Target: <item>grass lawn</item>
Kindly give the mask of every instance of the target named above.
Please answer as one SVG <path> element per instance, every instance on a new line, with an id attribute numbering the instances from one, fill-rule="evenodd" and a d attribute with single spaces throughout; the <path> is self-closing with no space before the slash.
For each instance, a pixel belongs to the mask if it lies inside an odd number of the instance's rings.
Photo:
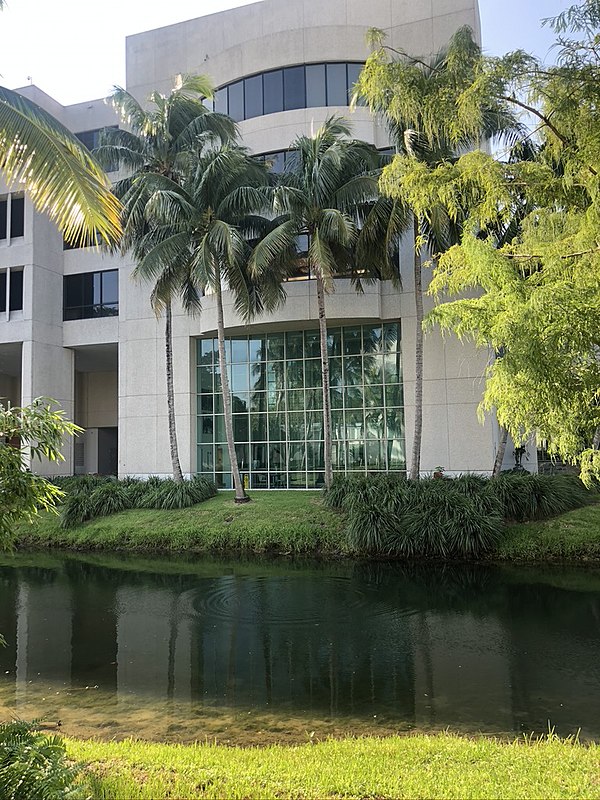
<path id="1" fill-rule="evenodd" d="M 114 743 L 68 740 L 68 755 L 86 764 L 86 773 L 91 780 L 94 797 L 107 799 L 221 798 L 598 798 L 600 794 L 600 745 L 585 746 L 558 740 L 508 743 L 484 738 L 472 739 L 445 734 L 403 737 L 333 740 L 293 747 L 280 746 L 246 749 L 206 744 L 191 746 L 164 745 L 130 741 Z"/>
<path id="2" fill-rule="evenodd" d="M 567 513 L 558 517 L 542 521 L 508 526 L 493 558 L 514 561 L 535 561 L 596 562 L 600 561 L 600 505 L 594 504 Z"/>
<path id="3" fill-rule="evenodd" d="M 232 492 L 220 492 L 218 496 L 191 508 L 176 511 L 132 510 L 100 518 L 71 529 L 61 529 L 56 515 L 42 513 L 33 524 L 21 524 L 17 531 L 17 546 L 21 548 L 60 548 L 72 550 L 108 550 L 138 552 L 225 552 L 264 553 L 291 555 L 351 556 L 352 552 L 346 537 L 344 516 L 323 507 L 320 493 L 299 491 L 254 492 L 252 503 L 235 505 Z M 545 521 L 508 525 L 497 550 L 489 554 L 489 559 L 506 561 L 600 563 L 600 503 L 578 509 Z"/>
<path id="4" fill-rule="evenodd" d="M 61 529 L 57 515 L 42 513 L 33 525 L 21 524 L 17 532 L 17 546 L 22 547 L 51 547 L 81 550 L 107 549 L 114 550 L 178 552 L 229 551 L 275 552 L 287 554 L 321 553 L 334 555 L 347 552 L 343 534 L 343 517 L 324 508 L 318 492 L 277 491 L 253 493 L 253 502 L 237 505 L 233 502 L 233 492 L 220 492 L 217 496 L 190 508 L 171 511 L 149 510 L 131 510 L 93 520 L 75 528 Z"/>

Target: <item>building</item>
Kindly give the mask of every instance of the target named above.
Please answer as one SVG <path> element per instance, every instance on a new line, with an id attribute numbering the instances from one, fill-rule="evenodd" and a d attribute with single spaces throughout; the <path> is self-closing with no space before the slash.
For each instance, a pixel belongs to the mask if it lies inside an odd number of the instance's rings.
<path id="1" fill-rule="evenodd" d="M 62 473 L 94 472 L 133 475 L 170 475 L 163 326 L 150 309 L 149 288 L 131 281 L 132 263 L 88 248 L 64 249 L 60 235 L 46 218 L 34 213 L 28 199 L 5 187 L 0 200 L 0 395 L 19 405 L 41 395 L 54 397 L 86 433 L 66 448 Z M 369 26 L 386 29 L 392 46 L 423 55 L 438 50 L 458 27 L 467 24 L 479 35 L 478 0 L 331 0 L 326 4 L 313 0 L 267 0 L 132 36 L 127 39 L 127 89 L 142 101 L 155 89 L 168 94 L 178 73 L 207 73 L 219 88 L 215 106 L 238 119 L 246 146 L 280 165 L 291 140 L 334 113 L 348 115 L 348 93 L 368 52 L 364 37 Z M 287 284 L 287 304 L 275 313 L 244 326 L 229 303 L 226 310 L 238 460 L 247 485 L 256 488 L 311 488 L 322 484 L 322 430 L 319 418 L 319 378 L 315 284 L 307 277 Z M 348 280 L 340 279 L 327 301 L 334 386 L 333 418 L 335 470 L 403 470 L 411 445 L 414 411 L 414 303 L 411 284 L 412 243 L 402 243 L 401 260 L 407 265 L 401 292 L 382 282 L 357 295 Z M 488 355 L 432 332 L 426 337 L 422 469 L 427 472 L 442 464 L 449 472 L 492 470 L 498 428 L 490 418 L 481 426 L 476 415 Z M 209 472 L 222 487 L 230 483 L 223 422 L 214 383 L 216 312 L 209 295 L 198 318 L 176 313 L 174 328 L 176 415 L 181 462 L 184 473 Z M 92 148 L 100 128 L 118 123 L 110 107 L 100 100 L 64 107 L 32 85 L 21 92 L 44 106 Z M 388 144 L 383 130 L 363 107 L 351 115 L 354 134 L 383 148 Z"/>

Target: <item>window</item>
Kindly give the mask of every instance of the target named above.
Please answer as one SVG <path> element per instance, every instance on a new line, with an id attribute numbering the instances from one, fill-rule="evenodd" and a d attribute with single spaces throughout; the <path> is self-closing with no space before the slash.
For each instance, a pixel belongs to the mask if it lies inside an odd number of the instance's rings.
<path id="1" fill-rule="evenodd" d="M 236 121 L 244 120 L 244 81 L 240 81 L 229 86 L 229 107 L 228 112 L 230 117 Z"/>
<path id="2" fill-rule="evenodd" d="M 102 133 L 106 130 L 114 130 L 118 129 L 118 125 L 112 125 L 101 128 L 75 133 L 75 135 L 79 140 L 90 152 L 100 146 Z M 115 163 L 110 165 L 106 172 L 112 172 L 117 170 L 118 164 Z"/>
<path id="3" fill-rule="evenodd" d="M 23 309 L 23 268 L 10 268 L 0 272 L 0 312 L 4 313 L 7 309 L 10 311 L 19 311 Z"/>
<path id="4" fill-rule="evenodd" d="M 63 317 L 65 321 L 118 315 L 118 270 L 109 270 L 101 272 L 82 273 L 74 275 L 65 276 L 63 283 Z"/>
<path id="5" fill-rule="evenodd" d="M 326 91 L 325 68 L 324 64 L 306 65 L 306 103 L 307 107 L 324 107 L 327 105 L 326 98 Z"/>
<path id="6" fill-rule="evenodd" d="M 303 66 L 284 69 L 284 110 L 290 110 L 306 107 L 305 70 Z"/>
<path id="7" fill-rule="evenodd" d="M 344 106 L 348 104 L 348 90 L 346 64 L 327 64 L 327 106 Z"/>
<path id="8" fill-rule="evenodd" d="M 263 114 L 268 114 L 278 112 L 283 110 L 283 74 L 282 70 L 278 70 L 263 74 L 264 95 Z"/>
<path id="9" fill-rule="evenodd" d="M 10 195 L 0 200 L 0 240 L 6 240 L 10 225 L 10 239 L 18 238 L 24 236 L 24 197 L 20 195 Z"/>
<path id="10" fill-rule="evenodd" d="M 245 78 L 224 86 L 219 89 L 215 97 L 215 111 L 229 115 L 236 121 L 292 109 L 329 106 L 333 105 L 348 106 L 353 87 L 363 66 L 362 62 L 340 62 L 328 64 L 323 63 L 293 66 L 266 72 Z"/>
<path id="11" fill-rule="evenodd" d="M 263 103 L 263 79 L 261 74 L 253 77 L 248 78 L 244 81 L 245 89 L 245 118 L 252 118 L 262 115 Z"/>
<path id="12" fill-rule="evenodd" d="M 226 340 L 236 453 L 239 467 L 250 488 L 315 488 L 323 485 L 324 453 L 320 341 L 318 329 L 235 336 Z M 381 323 L 328 329 L 328 341 L 331 387 L 333 455 L 334 472 L 367 472 L 405 469 L 404 448 L 404 421 L 400 324 Z M 198 441 L 197 470 L 209 474 L 221 488 L 231 488 L 231 475 L 222 409 L 216 339 L 202 339 L 197 342 Z"/>

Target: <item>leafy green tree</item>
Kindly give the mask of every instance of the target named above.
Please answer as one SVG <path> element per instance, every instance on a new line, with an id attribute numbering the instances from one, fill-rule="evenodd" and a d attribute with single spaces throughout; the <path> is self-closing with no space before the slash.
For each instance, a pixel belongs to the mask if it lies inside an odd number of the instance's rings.
<path id="1" fill-rule="evenodd" d="M 0 547 L 11 546 L 16 524 L 23 519 L 32 520 L 40 509 L 54 510 L 64 493 L 46 479 L 29 471 L 30 460 L 45 458 L 52 462 L 63 460 L 62 449 L 65 436 L 74 435 L 82 430 L 65 419 L 63 410 L 52 410 L 53 401 L 46 398 L 37 398 L 31 405 L 20 408 L 0 405 Z"/>
<path id="2" fill-rule="evenodd" d="M 462 196 L 471 210 L 462 245 L 451 250 L 441 258 L 431 289 L 439 295 L 459 295 L 474 289 L 476 296 L 442 304 L 432 313 L 432 320 L 503 354 L 491 363 L 481 411 L 496 409 L 498 418 L 518 443 L 532 435 L 547 442 L 549 451 L 580 465 L 585 479 L 600 475 L 599 348 L 600 274 L 598 176 L 600 169 L 600 64 L 597 47 L 600 24 L 600 2 L 588 0 L 552 20 L 560 49 L 558 65 L 548 68 L 521 52 L 484 62 L 475 82 L 463 98 L 462 106 L 472 118 L 483 97 L 493 95 L 507 106 L 522 106 L 535 122 L 535 134 L 542 146 L 538 161 L 503 164 L 481 153 L 476 170 L 465 155 L 454 174 L 436 175 L 438 188 L 446 198 Z M 506 219 L 524 196 L 531 210 L 522 223 L 519 235 L 498 249 L 493 236 L 484 236 L 482 229 L 500 219 Z"/>
<path id="3" fill-rule="evenodd" d="M 332 439 L 329 362 L 327 344 L 326 295 L 333 290 L 336 275 L 351 274 L 357 287 L 376 277 L 393 277 L 390 255 L 397 249 L 398 231 L 405 220 L 395 204 L 380 199 L 377 183 L 379 155 L 372 145 L 350 138 L 351 131 L 347 123 L 339 117 L 331 117 L 311 136 L 300 135 L 289 145 L 294 153 L 275 192 L 275 213 L 279 215 L 279 224 L 258 242 L 252 255 L 251 268 L 255 275 L 264 276 L 272 272 L 275 264 L 285 260 L 285 254 L 295 253 L 295 243 L 298 235 L 308 235 L 308 267 L 316 283 L 319 325 L 323 402 L 324 462 L 324 483 L 329 488 L 332 480 Z M 288 268 L 293 269 L 294 261 L 292 257 Z"/>
<path id="4" fill-rule="evenodd" d="M 248 265 L 254 242 L 276 224 L 259 213 L 268 203 L 266 190 L 268 177 L 265 165 L 250 157 L 242 147 L 231 145 L 216 148 L 209 145 L 188 156 L 188 168 L 179 184 L 166 176 L 154 176 L 152 183 L 153 196 L 149 206 L 152 213 L 151 224 L 156 225 L 161 241 L 152 232 L 143 247 L 147 251 L 139 266 L 140 271 L 148 275 L 158 275 L 171 268 L 184 271 L 201 294 L 213 294 L 216 306 L 220 380 L 228 451 L 237 502 L 245 502 L 247 498 L 240 475 L 233 431 L 231 399 L 225 348 L 225 329 L 223 303 L 223 290 L 230 290 L 236 310 L 246 321 L 264 310 L 273 310 L 282 300 L 281 283 L 276 270 L 264 276 L 260 284 L 250 275 Z M 284 267 L 286 253 L 278 255 L 276 262 L 279 269 Z"/>
<path id="5" fill-rule="evenodd" d="M 131 253 L 136 263 L 134 278 L 155 282 L 150 301 L 157 316 L 165 314 L 165 350 L 169 438 L 173 476 L 176 481 L 183 480 L 179 457 L 175 415 L 173 364 L 172 303 L 178 297 L 186 310 L 192 311 L 199 306 L 199 299 L 185 266 L 180 263 L 165 263 L 158 273 L 140 265 L 153 243 L 148 205 L 154 198 L 154 177 L 161 176 L 177 186 L 183 179 L 183 171 L 189 165 L 189 154 L 204 146 L 231 141 L 236 137 L 236 125 L 229 117 L 209 111 L 201 100 L 214 94 L 210 81 L 205 76 L 179 76 L 173 89 L 167 97 L 155 91 L 150 97 L 151 109 L 144 109 L 132 95 L 122 88 L 116 88 L 111 100 L 129 129 L 107 130 L 96 153 L 98 160 L 107 167 L 116 162 L 128 175 L 116 183 L 114 190 L 124 206 L 123 236 L 118 247 L 122 253 Z"/>
<path id="6" fill-rule="evenodd" d="M 375 113 L 384 119 L 397 154 L 381 176 L 380 187 L 383 194 L 396 200 L 412 211 L 414 248 L 413 275 L 415 307 L 415 418 L 410 469 L 411 480 L 419 479 L 423 420 L 423 354 L 424 346 L 423 319 L 423 252 L 427 251 L 435 257 L 449 248 L 460 236 L 462 218 L 455 207 L 450 214 L 444 203 L 430 193 L 426 196 L 419 188 L 422 182 L 428 182 L 428 172 L 440 164 L 457 159 L 459 150 L 476 145 L 483 139 L 501 135 L 512 135 L 520 129 L 514 117 L 504 106 L 489 97 L 480 105 L 476 124 L 457 112 L 458 102 L 474 81 L 482 56 L 471 30 L 465 27 L 456 32 L 448 44 L 430 59 L 419 58 L 384 46 L 385 34 L 380 30 L 371 30 L 370 39 L 376 47 L 368 59 L 356 85 L 354 102 L 362 98 Z"/>

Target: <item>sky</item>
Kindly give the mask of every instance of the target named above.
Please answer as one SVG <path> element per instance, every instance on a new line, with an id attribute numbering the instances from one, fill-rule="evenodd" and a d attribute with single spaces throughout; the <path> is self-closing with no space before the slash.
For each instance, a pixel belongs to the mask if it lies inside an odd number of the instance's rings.
<path id="1" fill-rule="evenodd" d="M 166 2 L 143 0 L 107 0 L 89 5 L 83 0 L 8 0 L 7 8 L 0 14 L 0 82 L 9 88 L 17 88 L 32 82 L 64 105 L 108 96 L 114 85 L 125 85 L 125 36 L 230 8 L 248 4 L 251 0 L 172 0 Z M 576 0 L 479 0 L 482 23 L 482 38 L 485 51 L 497 55 L 520 47 L 548 60 L 552 60 L 552 32 L 540 26 L 540 18 L 556 15 Z"/>

